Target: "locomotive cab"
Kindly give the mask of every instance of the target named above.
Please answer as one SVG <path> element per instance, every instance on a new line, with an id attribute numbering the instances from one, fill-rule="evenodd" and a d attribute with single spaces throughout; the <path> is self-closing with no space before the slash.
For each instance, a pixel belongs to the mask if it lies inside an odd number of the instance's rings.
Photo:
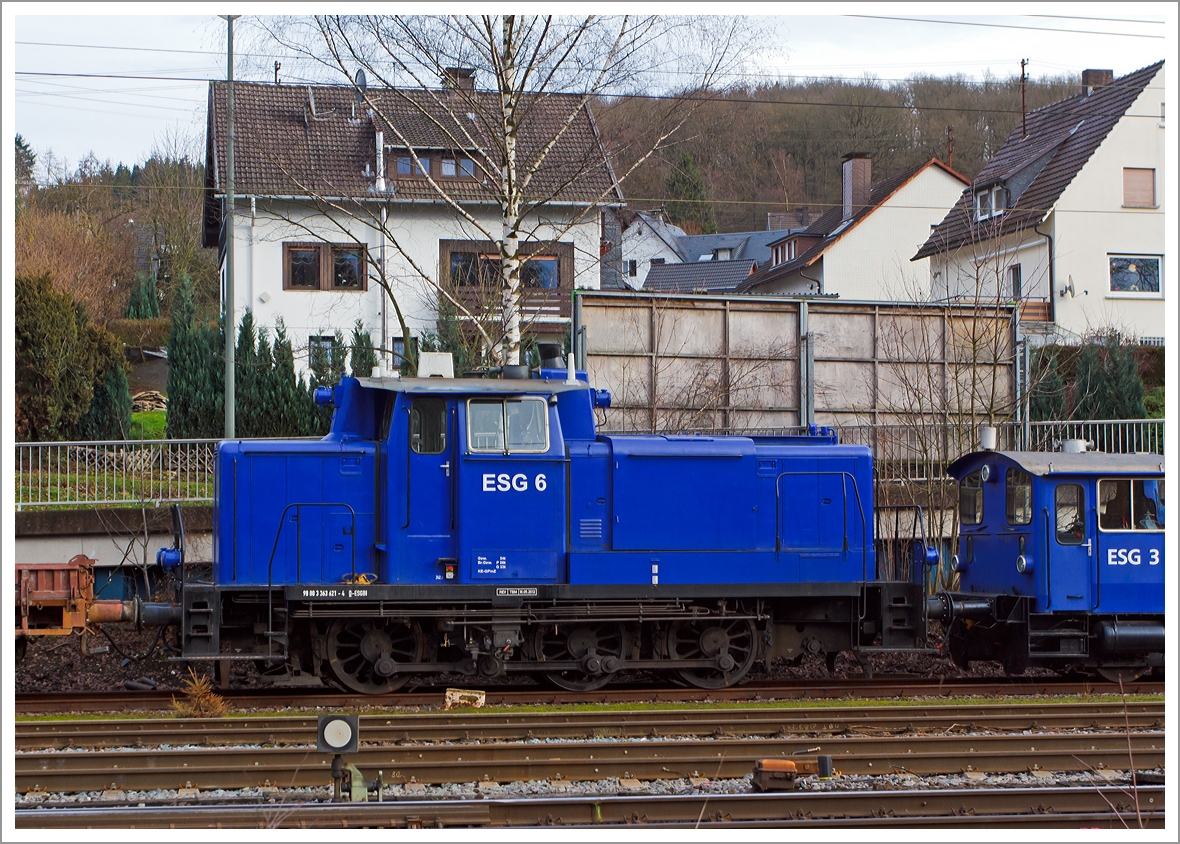
<path id="1" fill-rule="evenodd" d="M 1011 674 L 1033 665 L 1061 670 L 1085 669 L 1105 676 L 1133 677 L 1163 663 L 1164 617 L 1163 613 L 1165 489 L 1162 459 L 1157 455 L 980 451 L 960 458 L 947 469 L 959 482 L 960 533 L 954 567 L 959 579 L 958 590 L 931 598 L 928 613 L 946 624 L 948 650 L 963 668 L 974 659 L 998 659 Z"/>

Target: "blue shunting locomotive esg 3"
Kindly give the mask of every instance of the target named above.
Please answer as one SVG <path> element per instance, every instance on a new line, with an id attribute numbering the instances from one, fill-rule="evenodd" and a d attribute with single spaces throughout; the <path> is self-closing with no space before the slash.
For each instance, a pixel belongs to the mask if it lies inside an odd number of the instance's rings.
<path id="1" fill-rule="evenodd" d="M 669 675 L 713 689 L 739 682 L 759 660 L 851 652 L 867 669 L 870 652 L 927 649 L 927 615 L 943 621 L 956 660 L 1000 659 L 1013 671 L 1029 664 L 1139 671 L 1162 662 L 1162 533 L 1150 528 L 1109 528 L 1104 520 L 1126 486 L 1133 518 L 1163 522 L 1163 470 L 1145 458 L 979 452 L 954 463 L 972 519 L 963 525 L 959 592 L 925 598 L 926 567 L 938 554 L 917 542 L 912 577 L 879 579 L 873 541 L 873 462 L 867 447 L 841 444 L 824 428 L 803 436 L 729 437 L 597 434 L 594 411 L 611 400 L 570 369 L 542 367 L 526 379 L 348 378 L 325 396 L 335 407 L 331 431 L 323 440 L 226 441 L 220 445 L 216 471 L 212 565 L 185 564 L 176 549 L 161 558 L 181 563 L 180 622 L 183 657 L 192 660 L 254 660 L 264 672 L 295 682 L 331 682 L 365 694 L 393 691 L 415 676 L 448 673 L 493 677 L 525 672 L 570 690 L 598 689 L 624 670 Z M 1070 501 L 1084 525 L 1077 542 L 1062 533 Z"/>

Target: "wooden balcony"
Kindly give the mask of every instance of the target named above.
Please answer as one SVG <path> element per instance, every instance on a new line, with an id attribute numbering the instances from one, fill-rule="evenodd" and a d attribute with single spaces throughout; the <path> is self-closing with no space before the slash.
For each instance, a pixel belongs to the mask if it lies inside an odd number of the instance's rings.
<path id="1" fill-rule="evenodd" d="M 1051 303 L 1047 300 L 1027 300 L 1020 303 L 1019 312 L 1019 320 L 1022 322 L 1052 322 L 1052 312 Z"/>

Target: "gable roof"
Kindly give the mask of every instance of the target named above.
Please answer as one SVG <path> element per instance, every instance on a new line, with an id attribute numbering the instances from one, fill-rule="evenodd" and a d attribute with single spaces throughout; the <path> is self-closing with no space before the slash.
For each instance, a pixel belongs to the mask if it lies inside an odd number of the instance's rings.
<path id="1" fill-rule="evenodd" d="M 814 244 L 793 259 L 785 263 L 765 268 L 756 273 L 737 292 L 747 292 L 765 283 L 777 280 L 790 273 L 810 266 L 818 260 L 830 247 L 883 204 L 899 190 L 929 167 L 937 167 L 965 184 L 969 183 L 968 179 L 937 159 L 932 159 L 918 166 L 880 181 L 870 186 L 869 202 L 855 210 L 849 221 L 843 221 L 843 205 L 838 205 L 828 210 L 797 236 L 805 238 L 819 238 Z M 780 242 L 796 235 L 783 236 L 781 232 L 775 232 L 777 236 L 773 242 Z"/>
<path id="2" fill-rule="evenodd" d="M 642 289 L 649 292 L 678 293 L 706 292 L 713 293 L 734 291 L 740 283 L 749 277 L 755 266 L 754 260 L 729 260 L 725 261 L 705 261 L 675 264 L 658 264 L 651 266 Z"/>
<path id="3" fill-rule="evenodd" d="M 679 240 L 678 245 L 685 261 L 689 262 L 698 261 L 701 255 L 711 255 L 716 249 L 731 249 L 731 260 L 755 260 L 759 266 L 767 265 L 771 260 L 770 244 L 791 233 L 783 230 L 766 230 L 760 231 L 726 233 L 702 235 L 686 235 Z"/>
<path id="4" fill-rule="evenodd" d="M 459 95 L 447 90 L 370 88 L 367 95 L 377 113 L 371 119 L 348 86 L 304 86 L 235 82 L 235 192 L 247 196 L 323 196 L 357 198 L 373 196 L 376 165 L 376 129 L 383 129 L 385 147 L 406 148 L 391 125 L 417 150 L 446 150 L 456 148 L 451 136 L 465 140 L 462 149 L 496 149 L 495 140 L 477 116 L 473 119 L 460 102 L 448 111 L 448 100 Z M 517 141 L 523 162 L 556 136 L 572 110 L 576 115 L 534 177 L 532 193 L 537 200 L 553 197 L 556 202 L 590 203 L 623 201 L 588 105 L 577 109 L 578 95 L 546 94 L 528 100 Z M 216 195 L 225 192 L 226 82 L 210 82 L 206 140 L 207 190 Z M 437 194 L 423 179 L 397 178 L 396 153 L 386 150 L 385 167 L 389 200 L 438 200 Z M 494 199 L 491 191 L 478 180 L 448 182 L 448 192 L 460 201 L 485 202 Z M 497 95 L 489 91 L 467 92 L 499 111 Z M 310 116 L 310 93 L 314 98 L 316 117 Z"/>
<path id="5" fill-rule="evenodd" d="M 983 239 L 1009 234 L 1037 225 L 1047 217 L 1061 195 L 1109 133 L 1164 65 L 1160 61 L 1093 90 L 1088 96 L 1080 93 L 1027 114 L 1027 135 L 1017 126 L 1002 147 L 988 163 L 911 260 L 917 260 Z M 1008 180 L 1036 163 L 1041 166 L 1020 194 L 1010 198 L 1008 211 L 1004 215 L 980 225 L 974 224 L 974 190 Z"/>

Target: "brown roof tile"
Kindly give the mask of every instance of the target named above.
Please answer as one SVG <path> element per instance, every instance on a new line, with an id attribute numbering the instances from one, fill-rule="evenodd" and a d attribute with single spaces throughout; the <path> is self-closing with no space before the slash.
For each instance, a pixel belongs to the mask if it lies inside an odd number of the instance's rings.
<path id="1" fill-rule="evenodd" d="M 376 155 L 374 124 L 384 127 L 384 145 L 404 148 L 406 142 L 421 150 L 495 149 L 496 136 L 482 126 L 478 115 L 472 120 L 461 103 L 452 112 L 445 107 L 447 98 L 457 95 L 446 91 L 370 89 L 368 95 L 376 110 L 373 122 L 367 117 L 365 104 L 356 104 L 353 88 L 340 86 L 312 86 L 317 117 L 310 116 L 308 86 L 235 83 L 235 192 L 244 195 L 270 196 L 317 195 L 354 198 L 373 195 Z M 531 201 L 616 202 L 622 201 L 588 107 L 578 109 L 574 119 L 538 171 L 529 191 Z M 550 94 L 532 98 L 519 134 L 519 161 L 528 162 L 558 131 L 578 102 L 576 95 Z M 207 127 L 207 160 L 212 191 L 222 194 L 225 182 L 226 82 L 212 82 Z M 396 153 L 386 152 L 386 179 L 393 187 L 393 200 L 438 199 L 424 179 L 397 178 Z M 449 192 L 462 202 L 493 201 L 494 195 L 479 181 L 448 183 Z M 475 97 L 492 100 L 493 92 L 476 92 Z"/>
<path id="2" fill-rule="evenodd" d="M 1111 84 L 1096 89 L 1088 96 L 1081 93 L 1027 114 L 1027 136 L 1023 136 L 1022 127 L 1017 126 L 1003 146 L 984 168 L 911 260 L 917 260 L 970 243 L 1008 234 L 1034 226 L 1045 219 L 1063 192 L 1116 124 L 1163 66 L 1161 61 L 1115 80 Z M 1019 196 L 1010 201 L 1010 209 L 1002 216 L 980 224 L 974 224 L 974 190 L 1011 178 L 1046 157 L 1047 161 Z"/>

